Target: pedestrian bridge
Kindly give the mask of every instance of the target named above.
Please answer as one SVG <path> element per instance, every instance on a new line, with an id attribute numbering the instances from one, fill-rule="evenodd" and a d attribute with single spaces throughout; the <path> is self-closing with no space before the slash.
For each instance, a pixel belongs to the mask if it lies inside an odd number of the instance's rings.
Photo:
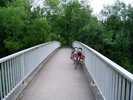
<path id="1" fill-rule="evenodd" d="M 55 41 L 54 42 L 50 42 L 42 44 L 36 46 L 19 52 L 0 59 L 0 100 L 133 100 L 133 75 L 115 63 L 96 51 L 95 50 L 80 42 L 76 41 L 72 43 L 72 47 L 81 47 L 85 56 L 85 65 L 83 69 L 80 68 L 76 70 L 74 69 L 74 65 L 70 58 L 71 48 L 61 48 L 61 44 Z"/>

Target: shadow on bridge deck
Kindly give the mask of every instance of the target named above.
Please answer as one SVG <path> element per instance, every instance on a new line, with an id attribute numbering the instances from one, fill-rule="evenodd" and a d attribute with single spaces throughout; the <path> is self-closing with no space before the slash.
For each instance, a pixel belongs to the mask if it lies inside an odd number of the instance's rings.
<path id="1" fill-rule="evenodd" d="M 71 49 L 66 48 L 62 48 L 64 49 L 61 49 L 49 60 L 38 74 L 30 84 L 25 90 L 23 96 L 21 100 L 95 100 L 88 84 L 88 82 L 84 74 L 81 70 L 75 70 L 74 67 L 73 63 L 70 59 Z"/>

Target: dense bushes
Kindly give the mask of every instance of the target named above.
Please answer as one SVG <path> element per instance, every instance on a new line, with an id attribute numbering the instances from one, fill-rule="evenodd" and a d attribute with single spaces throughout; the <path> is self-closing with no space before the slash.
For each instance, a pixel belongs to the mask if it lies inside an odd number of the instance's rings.
<path id="1" fill-rule="evenodd" d="M 123 66 L 130 71 L 133 72 L 133 51 L 132 53 L 133 47 L 133 31 L 132 27 L 133 25 L 133 11 L 131 6 L 127 6 L 123 3 L 117 1 L 115 5 L 106 7 L 101 14 L 107 20 L 99 21 L 96 16 L 91 15 L 92 11 L 89 6 L 90 5 L 85 5 L 81 4 L 76 0 L 70 0 L 65 2 L 58 0 L 44 0 L 44 7 L 39 8 L 39 7 L 35 8 L 31 10 L 31 3 L 24 0 L 9 0 L 8 2 L 0 3 L 0 55 L 1 57 L 35 45 L 49 41 L 58 40 L 64 45 L 70 46 L 73 41 L 76 40 L 80 41 L 94 48 L 103 54 L 119 64 Z"/>

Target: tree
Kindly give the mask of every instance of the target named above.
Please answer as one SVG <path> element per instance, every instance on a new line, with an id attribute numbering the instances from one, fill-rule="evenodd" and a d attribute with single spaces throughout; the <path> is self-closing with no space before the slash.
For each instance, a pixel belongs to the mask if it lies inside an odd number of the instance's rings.
<path id="1" fill-rule="evenodd" d="M 132 31 L 132 24 L 131 17 L 129 17 L 129 11 L 132 16 L 133 13 L 128 10 L 132 8 L 130 8 L 125 4 L 123 2 L 117 1 L 114 5 L 106 7 L 105 8 L 102 12 L 102 15 L 107 19 L 103 21 L 103 24 L 105 28 L 105 35 L 104 33 L 105 39 L 105 43 L 104 41 L 105 47 L 105 55 L 106 55 L 119 64 L 123 66 L 130 71 L 133 71 L 133 69 L 131 65 L 130 56 L 133 57 L 131 51 L 133 50 L 129 47 L 133 46 L 131 41 L 133 38 L 131 35 Z"/>

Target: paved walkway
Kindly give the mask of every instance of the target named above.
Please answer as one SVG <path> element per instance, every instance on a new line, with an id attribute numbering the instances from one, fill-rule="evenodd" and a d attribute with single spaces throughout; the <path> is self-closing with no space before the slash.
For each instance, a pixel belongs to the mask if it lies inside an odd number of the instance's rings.
<path id="1" fill-rule="evenodd" d="M 24 93 L 22 100 L 95 100 L 88 85 L 87 79 L 85 78 L 84 73 L 80 70 L 75 70 L 74 67 L 73 63 L 70 59 L 70 57 L 71 49 L 70 49 L 64 48 L 66 49 L 61 49 L 51 58 L 40 72 L 27 88 Z"/>

